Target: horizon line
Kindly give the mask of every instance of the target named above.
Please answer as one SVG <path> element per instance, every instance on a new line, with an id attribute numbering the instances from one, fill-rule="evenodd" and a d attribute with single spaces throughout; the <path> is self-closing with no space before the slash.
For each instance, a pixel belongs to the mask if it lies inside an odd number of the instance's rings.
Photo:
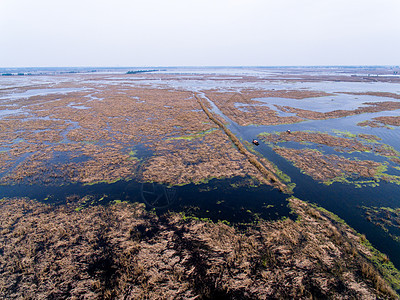
<path id="1" fill-rule="evenodd" d="M 138 68 L 290 68 L 313 67 L 317 68 L 328 67 L 397 67 L 397 69 L 400 65 L 392 64 L 394 65 L 188 65 L 154 66 L 89 66 L 28 66 L 8 66 L 6 67 L 0 66 L 0 69 L 27 69 L 42 68 L 40 69 L 49 68 L 95 68 L 104 69 L 111 68 L 115 69 Z"/>

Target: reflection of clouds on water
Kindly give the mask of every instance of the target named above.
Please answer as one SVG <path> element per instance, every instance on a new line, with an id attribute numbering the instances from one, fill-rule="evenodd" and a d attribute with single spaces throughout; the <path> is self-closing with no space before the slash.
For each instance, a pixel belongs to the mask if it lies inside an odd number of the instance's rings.
<path id="1" fill-rule="evenodd" d="M 236 102 L 234 105 L 237 109 L 243 112 L 251 112 L 251 110 L 247 107 L 252 107 L 263 106 L 267 107 L 273 110 L 277 113 L 278 116 L 283 117 L 289 117 L 298 115 L 295 113 L 291 113 L 282 111 L 275 106 L 277 105 L 266 103 L 268 104 L 249 104 Z M 292 100 L 294 99 L 289 99 Z"/>
<path id="2" fill-rule="evenodd" d="M 89 94 L 83 97 L 86 98 L 90 98 L 86 101 L 88 102 L 95 101 L 101 101 L 105 98 L 101 98 L 94 96 L 95 92 L 94 94 Z"/>
<path id="3" fill-rule="evenodd" d="M 0 97 L 0 100 L 14 100 L 23 98 L 27 98 L 35 96 L 42 96 L 52 94 L 66 94 L 68 93 L 82 91 L 86 89 L 84 88 L 48 88 L 44 89 L 33 89 L 22 92 L 12 92 L 7 94 Z"/>
<path id="4" fill-rule="evenodd" d="M 7 109 L 3 110 L 0 110 L 0 119 L 6 116 L 14 115 L 23 113 L 25 112 L 21 109 Z"/>
<path id="5" fill-rule="evenodd" d="M 282 86 L 283 88 L 292 89 L 303 89 L 303 88 L 315 91 L 323 91 L 328 93 L 345 92 L 382 92 L 382 91 L 394 93 L 400 93 L 400 83 L 382 82 L 364 82 L 324 81 L 320 81 L 306 82 L 298 81 L 296 82 L 288 82 Z"/>
<path id="6" fill-rule="evenodd" d="M 72 108 L 79 109 L 90 109 L 90 107 L 79 104 L 74 102 L 70 102 L 67 106 Z"/>

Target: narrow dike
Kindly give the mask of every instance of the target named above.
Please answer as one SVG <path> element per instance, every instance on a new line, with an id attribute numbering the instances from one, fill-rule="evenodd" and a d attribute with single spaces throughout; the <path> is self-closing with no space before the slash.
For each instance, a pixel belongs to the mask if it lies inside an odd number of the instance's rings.
<path id="1" fill-rule="evenodd" d="M 261 173 L 264 177 L 267 184 L 270 184 L 277 188 L 282 192 L 289 194 L 292 193 L 287 186 L 278 179 L 274 173 L 272 165 L 265 159 L 264 163 L 268 166 L 263 165 L 258 159 L 257 156 L 248 151 L 244 145 L 240 141 L 225 125 L 216 118 L 213 115 L 204 104 L 199 96 L 196 93 L 194 96 L 200 105 L 203 110 L 210 119 L 221 128 L 236 146 L 241 153 L 246 156 L 250 163 L 256 167 Z"/>

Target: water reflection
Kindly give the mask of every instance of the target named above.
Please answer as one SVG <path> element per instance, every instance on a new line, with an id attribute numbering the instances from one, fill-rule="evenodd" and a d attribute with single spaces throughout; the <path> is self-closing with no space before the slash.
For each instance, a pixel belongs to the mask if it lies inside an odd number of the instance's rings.
<path id="1" fill-rule="evenodd" d="M 249 186 L 245 183 L 251 178 L 236 177 L 228 179 L 214 179 L 207 183 L 201 184 L 192 184 L 172 187 L 155 183 L 141 183 L 133 180 L 127 181 L 122 180 L 114 183 L 101 183 L 90 185 L 76 184 L 64 184 L 60 186 L 52 185 L 0 185 L 0 197 L 27 197 L 51 204 L 59 205 L 68 203 L 70 197 L 80 200 L 90 195 L 90 201 L 74 203 L 82 208 L 93 205 L 102 205 L 116 201 L 140 202 L 145 203 L 148 209 L 154 209 L 162 213 L 166 211 L 182 212 L 200 218 L 207 218 L 214 221 L 225 220 L 234 223 L 246 223 L 253 222 L 259 217 L 270 220 L 285 217 L 290 217 L 290 211 L 287 206 L 286 195 L 268 186 Z"/>
<path id="2" fill-rule="evenodd" d="M 143 202 L 147 204 L 151 208 L 161 209 L 169 207 L 176 200 L 177 194 L 177 189 L 173 187 L 169 187 L 161 184 L 151 183 L 142 183 L 141 187 L 141 191 L 140 191 Z"/>

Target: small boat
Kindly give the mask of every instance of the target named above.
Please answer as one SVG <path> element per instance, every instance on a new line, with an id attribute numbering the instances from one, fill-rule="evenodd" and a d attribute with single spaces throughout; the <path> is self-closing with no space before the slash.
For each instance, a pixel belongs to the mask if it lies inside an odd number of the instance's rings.
<path id="1" fill-rule="evenodd" d="M 259 142 L 255 139 L 253 139 L 252 142 L 253 144 L 258 146 L 259 144 Z"/>

